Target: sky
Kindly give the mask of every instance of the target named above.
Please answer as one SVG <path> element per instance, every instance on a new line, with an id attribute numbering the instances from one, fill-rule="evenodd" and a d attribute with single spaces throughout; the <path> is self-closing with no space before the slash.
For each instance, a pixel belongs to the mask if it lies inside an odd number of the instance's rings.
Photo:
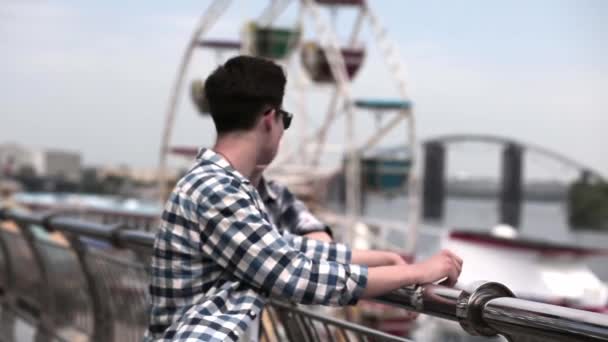
<path id="1" fill-rule="evenodd" d="M 576 0 L 494 1 L 473 0 L 455 1 L 419 1 L 369 0 L 398 49 L 406 68 L 409 96 L 415 105 L 416 131 L 421 139 L 452 133 L 496 134 L 517 139 L 554 150 L 608 175 L 608 21 L 608 2 Z M 0 0 L 0 142 L 15 142 L 26 145 L 81 151 L 86 165 L 124 164 L 136 167 L 153 167 L 157 164 L 161 133 L 170 92 L 181 56 L 197 20 L 211 1 L 106 1 L 88 2 L 65 0 Z M 360 42 L 366 49 L 366 61 L 352 85 L 354 97 L 389 98 L 397 95 L 391 75 L 384 66 L 382 56 L 369 28 L 365 25 Z M 196 114 L 186 92 L 179 107 L 172 144 L 207 146 L 213 142 L 214 134 L 211 121 Z M 206 37 L 237 38 L 244 23 L 257 17 L 267 1 L 235 1 Z M 286 106 L 294 106 L 303 98 L 310 119 L 306 128 L 321 122 L 332 89 L 308 85 L 306 95 L 295 94 L 291 81 Z M 481 168 L 498 168 L 497 156 L 483 147 L 461 148 L 461 164 L 472 163 Z M 217 58 L 211 51 L 197 51 L 187 80 L 205 77 L 215 67 Z M 334 27 L 344 42 L 348 34 L 354 11 L 336 11 Z M 357 135 L 363 137 L 375 127 L 375 118 L 362 115 L 357 124 Z M 291 25 L 296 18 L 297 6 L 292 5 L 279 20 L 278 24 Z M 313 23 L 307 18 L 303 22 L 306 39 L 315 39 Z M 344 133 L 337 129 L 331 132 L 331 143 L 340 143 Z M 399 144 L 402 130 L 386 139 L 388 144 Z M 287 141 L 293 147 L 301 136 L 294 129 Z M 296 114 L 295 126 L 306 124 Z M 560 172 L 560 167 L 549 167 L 550 172 Z M 288 69 L 288 77 L 296 75 Z M 537 158 L 533 162 L 548 163 Z"/>

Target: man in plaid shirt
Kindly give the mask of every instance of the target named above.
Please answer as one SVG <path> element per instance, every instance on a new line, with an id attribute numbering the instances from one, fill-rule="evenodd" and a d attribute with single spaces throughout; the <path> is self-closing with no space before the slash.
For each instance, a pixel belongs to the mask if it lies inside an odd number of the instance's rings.
<path id="1" fill-rule="evenodd" d="M 281 68 L 270 61 L 255 57 L 241 56 L 231 59 L 217 69 L 206 79 L 205 90 L 218 136 L 214 149 L 202 149 L 190 171 L 177 183 L 163 211 L 160 229 L 156 236 L 152 261 L 150 292 L 151 298 L 150 321 L 146 339 L 168 341 L 240 341 L 258 317 L 267 298 L 272 297 L 305 304 L 348 305 L 356 303 L 359 298 L 377 296 L 409 284 L 433 282 L 446 277 L 449 284 L 455 283 L 461 271 L 462 260 L 446 250 L 421 264 L 412 265 L 402 264 L 374 267 L 385 263 L 372 251 L 352 251 L 345 245 L 318 241 L 280 232 L 271 222 L 260 197 L 250 180 L 257 165 L 268 165 L 275 156 L 284 131 L 290 124 L 291 114 L 281 109 L 286 80 Z"/>

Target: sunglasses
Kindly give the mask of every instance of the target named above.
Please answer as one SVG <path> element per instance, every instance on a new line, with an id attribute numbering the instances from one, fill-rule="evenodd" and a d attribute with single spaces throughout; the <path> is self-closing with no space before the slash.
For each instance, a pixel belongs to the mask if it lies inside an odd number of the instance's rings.
<path id="1" fill-rule="evenodd" d="M 290 126 L 293 118 L 293 114 L 282 109 L 278 108 L 276 110 L 277 113 L 281 114 L 284 128 L 284 130 L 287 130 Z"/>

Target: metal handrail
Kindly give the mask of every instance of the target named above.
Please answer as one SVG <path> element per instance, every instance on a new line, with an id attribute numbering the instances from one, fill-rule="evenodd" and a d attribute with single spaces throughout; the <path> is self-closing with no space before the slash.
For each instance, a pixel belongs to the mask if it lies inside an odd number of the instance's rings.
<path id="1" fill-rule="evenodd" d="M 413 286 L 401 289 L 377 299 L 385 303 L 449 320 L 459 322 L 463 329 L 472 335 L 489 336 L 502 335 L 514 341 L 532 336 L 550 341 L 608 341 L 608 315 L 515 298 L 513 293 L 504 285 L 494 282 L 478 282 L 466 289 L 458 289 L 435 285 Z"/>
<path id="2" fill-rule="evenodd" d="M 418 285 L 403 288 L 376 299 L 382 303 L 453 321 L 459 322 L 463 329 L 472 335 L 491 336 L 502 335 L 512 341 L 517 341 L 532 337 L 553 341 L 608 341 L 608 315 L 607 315 L 515 298 L 512 292 L 504 285 L 492 282 L 482 282 L 465 289 L 450 288 L 437 285 Z M 0 211 L 0 221 L 5 220 L 37 225 L 76 236 L 103 240 L 115 246 L 130 249 L 144 248 L 149 250 L 153 247 L 154 237 L 151 233 L 126 229 L 119 226 L 112 226 L 80 221 L 75 219 L 53 215 L 40 215 L 8 210 Z"/>

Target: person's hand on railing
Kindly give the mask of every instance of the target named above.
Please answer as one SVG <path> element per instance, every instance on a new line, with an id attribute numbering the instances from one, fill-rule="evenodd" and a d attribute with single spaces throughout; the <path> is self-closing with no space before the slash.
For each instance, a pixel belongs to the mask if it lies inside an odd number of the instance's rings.
<path id="1" fill-rule="evenodd" d="M 368 272 L 368 282 L 363 294 L 363 298 L 372 298 L 386 294 L 399 288 L 415 284 L 425 284 L 434 283 L 440 281 L 445 285 L 452 286 L 456 283 L 461 272 L 463 263 L 462 259 L 448 250 L 444 250 L 427 260 L 416 264 L 404 264 L 387 266 L 369 267 Z"/>
<path id="2" fill-rule="evenodd" d="M 435 283 L 440 281 L 442 285 L 445 285 L 450 287 L 455 285 L 462 270 L 463 260 L 449 250 L 442 250 L 441 252 L 422 262 L 412 265 L 412 266 L 416 268 L 414 272 L 420 274 L 419 283 L 424 284 Z"/>

